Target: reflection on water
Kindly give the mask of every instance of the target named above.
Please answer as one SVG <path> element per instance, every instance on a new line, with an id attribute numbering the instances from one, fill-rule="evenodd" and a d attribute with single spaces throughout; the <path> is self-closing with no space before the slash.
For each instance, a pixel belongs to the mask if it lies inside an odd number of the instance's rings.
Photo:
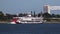
<path id="1" fill-rule="evenodd" d="M 60 34 L 60 24 L 13 24 L 15 25 L 9 24 L 0 24 L 0 34 Z"/>

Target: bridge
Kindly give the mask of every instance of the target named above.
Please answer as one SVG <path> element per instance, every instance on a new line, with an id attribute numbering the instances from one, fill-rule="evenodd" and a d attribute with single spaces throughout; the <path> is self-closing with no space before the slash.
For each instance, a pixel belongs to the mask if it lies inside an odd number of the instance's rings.
<path id="1" fill-rule="evenodd" d="M 49 13 L 50 15 L 50 11 L 53 10 L 60 10 L 60 6 L 56 6 L 44 5 L 43 8 L 44 13 Z"/>

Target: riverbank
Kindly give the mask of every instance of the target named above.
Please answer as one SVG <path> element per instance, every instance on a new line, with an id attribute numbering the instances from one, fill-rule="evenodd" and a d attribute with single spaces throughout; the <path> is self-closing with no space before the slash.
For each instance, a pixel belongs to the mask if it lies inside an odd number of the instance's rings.
<path id="1" fill-rule="evenodd" d="M 10 21 L 0 21 L 0 23 L 5 24 L 10 23 Z"/>

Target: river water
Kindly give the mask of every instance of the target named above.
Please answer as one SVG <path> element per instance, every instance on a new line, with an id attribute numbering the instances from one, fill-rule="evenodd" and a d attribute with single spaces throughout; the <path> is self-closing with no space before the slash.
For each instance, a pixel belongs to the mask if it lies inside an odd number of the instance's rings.
<path id="1" fill-rule="evenodd" d="M 0 24 L 0 34 L 60 34 L 60 24 L 49 24 L 46 23 L 42 24 Z"/>

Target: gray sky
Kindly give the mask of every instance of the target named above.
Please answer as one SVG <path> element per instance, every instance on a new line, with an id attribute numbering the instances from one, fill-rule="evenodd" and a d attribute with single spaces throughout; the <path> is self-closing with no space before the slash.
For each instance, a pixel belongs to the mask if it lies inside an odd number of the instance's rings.
<path id="1" fill-rule="evenodd" d="M 26 12 L 35 11 L 37 13 L 41 12 L 43 8 L 43 6 L 47 4 L 51 5 L 55 5 L 60 6 L 60 0 L 0 0 L 0 11 L 4 11 L 2 12 L 7 13 L 15 14 L 23 12 L 26 13 Z M 54 12 L 50 11 L 53 13 L 60 13 L 59 11 L 55 12 L 57 11 Z"/>

